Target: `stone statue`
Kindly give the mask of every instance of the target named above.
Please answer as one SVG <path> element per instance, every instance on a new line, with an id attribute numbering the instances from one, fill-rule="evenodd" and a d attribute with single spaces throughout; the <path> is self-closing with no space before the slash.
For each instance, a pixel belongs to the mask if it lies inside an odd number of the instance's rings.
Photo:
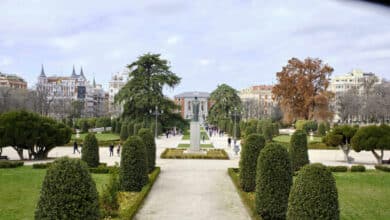
<path id="1" fill-rule="evenodd" d="M 195 99 L 192 103 L 193 116 L 192 121 L 197 122 L 199 121 L 199 107 L 200 103 L 197 98 L 196 96 Z"/>

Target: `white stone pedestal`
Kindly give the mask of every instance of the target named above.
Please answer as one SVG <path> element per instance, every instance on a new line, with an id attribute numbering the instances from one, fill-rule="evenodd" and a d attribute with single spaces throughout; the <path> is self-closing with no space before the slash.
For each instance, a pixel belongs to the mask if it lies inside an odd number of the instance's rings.
<path id="1" fill-rule="evenodd" d="M 192 121 L 191 123 L 190 121 L 190 146 L 189 151 L 198 152 L 200 151 L 200 124 L 201 123 Z"/>

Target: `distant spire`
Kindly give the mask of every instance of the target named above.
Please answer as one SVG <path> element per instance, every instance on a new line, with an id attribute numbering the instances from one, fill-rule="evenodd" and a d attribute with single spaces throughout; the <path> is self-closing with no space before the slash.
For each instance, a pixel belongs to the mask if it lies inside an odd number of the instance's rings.
<path id="1" fill-rule="evenodd" d="M 76 70 L 74 68 L 74 64 L 73 66 L 72 77 L 76 77 Z"/>
<path id="2" fill-rule="evenodd" d="M 83 67 L 81 67 L 80 74 L 80 76 L 84 78 L 85 80 L 86 78 L 83 71 Z"/>
<path id="3" fill-rule="evenodd" d="M 95 76 L 94 78 L 93 76 L 93 87 L 96 88 Z"/>
<path id="4" fill-rule="evenodd" d="M 44 70 L 43 63 L 41 67 L 41 72 L 40 77 L 46 77 Z"/>

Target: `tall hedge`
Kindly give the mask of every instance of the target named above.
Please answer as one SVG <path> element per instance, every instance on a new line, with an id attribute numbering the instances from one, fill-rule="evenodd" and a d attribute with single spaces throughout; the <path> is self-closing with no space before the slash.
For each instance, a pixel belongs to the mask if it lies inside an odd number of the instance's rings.
<path id="1" fill-rule="evenodd" d="M 88 134 L 87 134 L 84 140 L 82 150 L 81 148 L 81 152 L 82 154 L 81 159 L 86 162 L 89 167 L 97 167 L 99 164 L 99 149 L 98 142 L 94 134 L 90 133 Z"/>
<path id="2" fill-rule="evenodd" d="M 265 140 L 264 137 L 258 134 L 251 134 L 245 138 L 242 148 L 240 160 L 239 165 L 240 169 L 240 173 L 239 177 L 241 188 L 242 186 L 243 191 L 250 192 L 255 190 L 256 182 L 256 168 L 258 155 L 265 144 Z"/>
<path id="3" fill-rule="evenodd" d="M 134 131 L 134 122 L 131 122 L 127 123 L 127 130 L 128 136 L 132 136 L 136 134 Z"/>
<path id="4" fill-rule="evenodd" d="M 330 171 L 322 164 L 313 164 L 305 166 L 300 170 L 292 187 L 289 198 L 287 217 L 288 220 L 305 219 L 326 219 L 339 220 L 339 210 L 337 189 L 336 187 L 335 180 Z"/>
<path id="5" fill-rule="evenodd" d="M 100 215 L 99 211 L 98 194 L 95 184 L 91 176 L 85 163 L 78 159 L 60 158 L 55 161 L 48 169 L 41 188 L 40 197 L 35 212 L 35 219 L 99 219 Z"/>
<path id="6" fill-rule="evenodd" d="M 292 136 L 290 141 L 289 152 L 291 156 L 292 167 L 293 171 L 297 171 L 298 170 L 303 166 L 309 163 L 308 151 L 307 144 L 307 136 L 305 131 L 301 130 L 296 130 Z"/>
<path id="7" fill-rule="evenodd" d="M 269 219 L 284 219 L 286 215 L 289 193 L 292 182 L 292 174 L 290 157 L 286 149 L 282 145 L 274 143 L 269 143 L 261 150 L 258 158 L 257 165 L 256 184 L 255 203 L 257 212 L 264 220 Z"/>
<path id="8" fill-rule="evenodd" d="M 323 122 L 319 124 L 317 133 L 319 134 L 317 135 L 324 136 L 326 135 L 326 126 L 324 122 Z"/>
<path id="9" fill-rule="evenodd" d="M 128 132 L 128 127 L 126 123 L 123 123 L 121 127 L 120 133 L 120 137 L 121 141 L 126 141 L 129 135 Z"/>
<path id="10" fill-rule="evenodd" d="M 139 136 L 140 136 L 143 142 L 146 149 L 147 158 L 148 172 L 149 173 L 150 173 L 154 170 L 155 166 L 156 156 L 156 145 L 154 137 L 150 129 L 144 128 L 143 128 L 139 130 L 138 135 Z"/>
<path id="11" fill-rule="evenodd" d="M 121 156 L 120 171 L 120 186 L 123 191 L 141 191 L 143 186 L 148 183 L 148 171 L 146 155 L 146 150 L 144 144 L 139 136 L 130 136 L 124 144 Z"/>

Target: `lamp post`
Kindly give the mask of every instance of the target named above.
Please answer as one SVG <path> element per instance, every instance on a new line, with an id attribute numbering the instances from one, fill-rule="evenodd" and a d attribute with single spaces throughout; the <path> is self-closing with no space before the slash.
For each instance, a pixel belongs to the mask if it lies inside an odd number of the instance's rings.
<path id="1" fill-rule="evenodd" d="M 237 107 L 234 107 L 234 112 L 229 114 L 234 117 L 234 125 L 233 132 L 234 146 L 236 145 L 237 139 L 237 128 L 236 130 L 237 122 L 237 116 L 240 116 L 241 115 L 240 112 L 237 112 Z"/>
<path id="2" fill-rule="evenodd" d="M 156 140 L 158 136 L 157 121 L 159 115 L 163 114 L 163 110 L 162 109 L 159 113 L 158 108 L 158 107 L 156 104 L 155 109 L 154 113 L 151 109 L 150 112 L 149 110 L 150 114 L 155 115 L 155 138 Z"/>

